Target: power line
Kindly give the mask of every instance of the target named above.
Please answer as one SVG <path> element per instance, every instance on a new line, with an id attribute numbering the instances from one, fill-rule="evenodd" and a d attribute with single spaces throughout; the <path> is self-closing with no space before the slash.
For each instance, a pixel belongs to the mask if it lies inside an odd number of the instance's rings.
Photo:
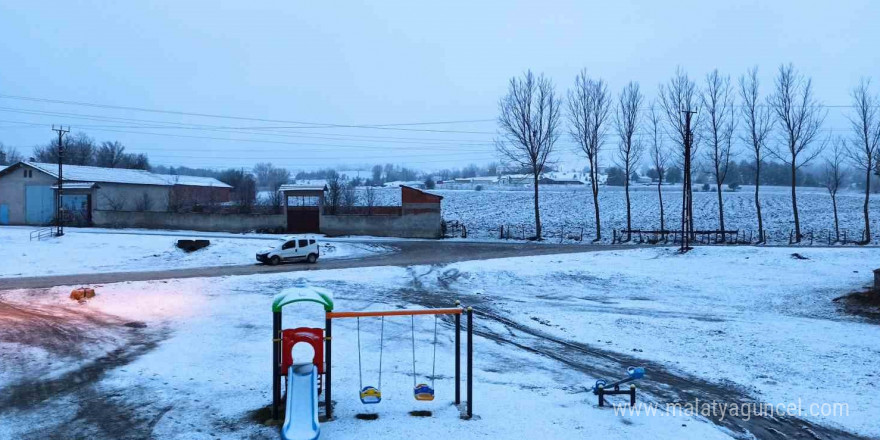
<path id="1" fill-rule="evenodd" d="M 371 129 L 452 133 L 494 134 L 494 132 L 486 132 L 451 130 L 421 129 L 400 128 L 397 126 L 420 125 L 443 125 L 494 121 L 494 119 L 484 119 L 406 123 L 380 124 L 352 124 L 320 123 L 301 121 L 273 119 L 251 117 L 223 115 L 204 113 L 165 110 L 128 106 L 122 106 L 40 98 L 0 94 L 0 99 L 8 99 L 56 104 L 82 106 L 98 108 L 166 114 L 201 117 L 261 122 L 294 124 L 301 125 L 295 128 L 350 128 Z"/>
<path id="2" fill-rule="evenodd" d="M 125 118 L 62 112 L 54 112 L 6 107 L 0 107 L 0 111 L 4 112 L 42 116 L 63 116 L 68 118 L 90 120 L 104 122 L 129 122 L 155 124 L 150 126 L 142 124 L 131 126 L 86 125 L 78 124 L 79 127 L 92 128 L 132 128 L 155 129 L 174 129 L 233 133 L 254 134 L 262 136 L 272 136 L 290 138 L 299 138 L 332 140 L 379 141 L 386 143 L 425 144 L 447 145 L 452 144 L 459 146 L 493 145 L 492 142 L 481 140 L 466 140 L 427 138 L 395 137 L 360 135 L 341 135 L 330 133 L 325 136 L 314 136 L 323 133 L 270 130 L 260 130 L 264 127 L 254 127 L 248 128 L 194 124 Z M 171 125 L 154 125 L 157 124 L 173 124 Z"/>

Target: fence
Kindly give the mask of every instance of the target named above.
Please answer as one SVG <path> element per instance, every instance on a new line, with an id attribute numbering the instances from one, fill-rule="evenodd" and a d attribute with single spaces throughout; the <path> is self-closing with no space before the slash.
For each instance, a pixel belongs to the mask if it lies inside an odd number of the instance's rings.
<path id="1" fill-rule="evenodd" d="M 750 229 L 720 230 L 701 230 L 693 231 L 690 240 L 692 244 L 707 245 L 754 245 L 764 244 L 814 246 L 826 246 L 866 244 L 862 238 L 864 234 L 864 230 L 840 230 L 839 238 L 834 230 L 828 229 L 802 231 L 800 243 L 794 239 L 794 231 L 789 229 L 770 230 L 764 229 L 762 238 L 758 231 Z M 603 229 L 603 240 L 596 239 L 594 226 L 571 223 L 560 225 L 543 225 L 542 230 L 542 240 L 554 242 L 604 242 L 614 244 L 630 243 L 643 244 L 679 244 L 681 240 L 681 230 L 634 229 L 630 231 L 624 228 Z M 464 237 L 527 241 L 535 240 L 535 224 L 527 223 L 510 224 L 506 223 L 495 226 L 479 225 L 469 225 L 457 220 L 443 222 L 445 237 Z M 870 242 L 876 243 L 880 236 L 874 234 Z"/>

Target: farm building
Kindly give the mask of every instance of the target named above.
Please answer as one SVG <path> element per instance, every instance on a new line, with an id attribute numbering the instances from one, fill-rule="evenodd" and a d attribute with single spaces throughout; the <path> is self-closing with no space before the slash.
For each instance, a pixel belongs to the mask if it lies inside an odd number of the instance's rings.
<path id="1" fill-rule="evenodd" d="M 93 213 L 97 211 L 141 211 L 166 212 L 173 205 L 181 200 L 221 203 L 229 201 L 231 187 L 213 178 L 157 174 L 142 170 L 121 169 L 71 165 L 64 165 L 61 201 L 67 221 L 77 224 L 88 225 L 92 223 Z M 19 162 L 0 171 L 0 224 L 18 224 L 41 225 L 51 223 L 55 215 L 58 169 L 57 164 L 30 162 Z"/>

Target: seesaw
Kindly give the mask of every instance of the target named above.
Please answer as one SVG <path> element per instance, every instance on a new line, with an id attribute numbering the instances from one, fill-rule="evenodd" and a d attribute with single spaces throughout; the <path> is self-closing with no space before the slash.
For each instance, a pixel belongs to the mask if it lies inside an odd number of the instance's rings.
<path id="1" fill-rule="evenodd" d="M 630 405 L 635 406 L 636 390 L 634 383 L 630 385 L 629 390 L 620 390 L 620 386 L 626 383 L 631 382 L 644 377 L 645 373 L 644 367 L 631 367 L 627 368 L 627 377 L 610 383 L 603 379 L 597 380 L 592 390 L 594 394 L 598 395 L 598 403 L 600 407 L 604 407 L 604 396 L 609 395 L 615 395 L 626 394 L 630 395 Z"/>

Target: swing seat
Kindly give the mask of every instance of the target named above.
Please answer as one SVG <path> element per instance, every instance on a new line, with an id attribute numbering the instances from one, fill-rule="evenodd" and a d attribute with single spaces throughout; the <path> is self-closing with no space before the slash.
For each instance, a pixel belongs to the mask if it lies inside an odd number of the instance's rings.
<path id="1" fill-rule="evenodd" d="M 430 401 L 434 400 L 434 390 L 426 384 L 419 384 L 414 387 L 414 396 L 416 400 L 423 401 Z"/>
<path id="2" fill-rule="evenodd" d="M 360 399 L 363 404 L 378 404 L 381 400 L 381 392 L 377 388 L 370 386 L 365 386 L 360 392 Z"/>

